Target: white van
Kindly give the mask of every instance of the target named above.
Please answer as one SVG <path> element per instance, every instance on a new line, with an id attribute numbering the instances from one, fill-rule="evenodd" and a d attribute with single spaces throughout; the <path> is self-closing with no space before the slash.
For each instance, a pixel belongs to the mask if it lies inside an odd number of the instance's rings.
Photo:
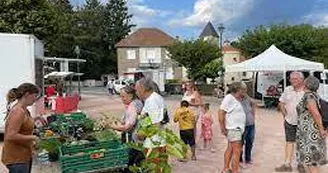
<path id="1" fill-rule="evenodd" d="M 267 91 L 267 90 L 270 86 L 274 86 L 278 87 L 279 92 L 283 92 L 283 82 L 284 78 L 283 76 L 283 72 L 259 72 L 257 76 L 256 91 L 264 97 L 266 97 Z M 328 70 L 323 70 L 325 71 L 313 71 L 309 72 L 304 71 L 305 77 L 309 75 L 310 74 L 314 76 L 320 80 L 320 86 L 318 92 L 321 98 L 328 101 Z M 290 72 L 292 71 L 290 71 L 286 73 L 287 79 L 287 86 L 291 85 L 290 84 L 288 80 Z"/>
<path id="2" fill-rule="evenodd" d="M 15 34 L 0 33 L 0 58 L 2 62 L 0 64 L 0 123 L 0 133 L 4 132 L 5 123 L 4 119 L 6 115 L 6 103 L 7 105 L 6 96 L 7 92 L 12 88 L 17 87 L 21 84 L 27 82 L 33 83 L 37 85 L 43 90 L 43 64 L 44 50 L 43 43 L 35 37 L 33 35 Z M 37 111 L 35 106 L 29 108 L 33 117 Z"/>

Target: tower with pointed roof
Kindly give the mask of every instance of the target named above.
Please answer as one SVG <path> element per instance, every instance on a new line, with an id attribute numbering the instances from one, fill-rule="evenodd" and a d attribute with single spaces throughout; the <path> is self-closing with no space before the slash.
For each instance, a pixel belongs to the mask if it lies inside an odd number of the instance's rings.
<path id="1" fill-rule="evenodd" d="M 219 38 L 219 36 L 214 27 L 212 23 L 209 21 L 204 28 L 199 37 L 205 40 L 205 41 L 209 41 L 213 43 L 214 44 L 218 44 Z"/>

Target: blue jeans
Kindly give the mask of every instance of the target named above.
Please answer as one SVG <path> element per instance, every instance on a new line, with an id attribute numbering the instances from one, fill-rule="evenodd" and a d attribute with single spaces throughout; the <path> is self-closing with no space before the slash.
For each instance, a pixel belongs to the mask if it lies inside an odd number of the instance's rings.
<path id="1" fill-rule="evenodd" d="M 9 173 L 31 173 L 31 169 L 32 163 L 31 161 L 28 163 L 18 163 L 7 165 L 6 164 L 7 169 L 8 167 Z"/>
<path id="2" fill-rule="evenodd" d="M 243 136 L 243 140 L 242 143 L 244 147 L 245 158 L 245 162 L 247 163 L 252 161 L 251 156 L 253 145 L 254 140 L 255 136 L 255 125 L 249 125 L 251 126 L 246 126 L 245 129 Z M 241 152 L 240 161 L 243 161 L 243 152 Z"/>

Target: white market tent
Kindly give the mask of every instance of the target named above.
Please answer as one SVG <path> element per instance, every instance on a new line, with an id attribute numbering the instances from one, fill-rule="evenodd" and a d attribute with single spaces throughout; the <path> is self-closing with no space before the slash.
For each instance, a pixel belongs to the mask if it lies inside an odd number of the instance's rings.
<path id="1" fill-rule="evenodd" d="M 289 71 L 297 71 L 301 70 L 310 71 L 319 71 L 324 70 L 324 65 L 321 63 L 314 62 L 306 60 L 301 59 L 287 54 L 278 49 L 275 45 L 271 45 L 269 48 L 262 53 L 257 56 L 253 58 L 240 63 L 226 66 L 226 72 L 253 72 L 276 71 L 280 71 L 284 72 Z"/>
<path id="2" fill-rule="evenodd" d="M 283 77 L 285 82 L 286 80 L 286 71 L 324 71 L 324 64 L 310 61 L 298 58 L 287 54 L 278 49 L 275 45 L 271 45 L 267 50 L 255 57 L 240 63 L 226 66 L 226 72 L 267 72 L 274 71 L 278 72 L 279 71 L 284 73 Z M 286 82 L 284 83 L 284 87 L 286 87 Z M 262 97 L 263 100 L 263 94 Z"/>
<path id="3" fill-rule="evenodd" d="M 64 78 L 70 76 L 82 76 L 83 74 L 83 73 L 67 72 L 59 72 L 55 71 L 53 72 L 52 72 L 44 76 L 45 79 L 53 77 L 54 78 Z"/>

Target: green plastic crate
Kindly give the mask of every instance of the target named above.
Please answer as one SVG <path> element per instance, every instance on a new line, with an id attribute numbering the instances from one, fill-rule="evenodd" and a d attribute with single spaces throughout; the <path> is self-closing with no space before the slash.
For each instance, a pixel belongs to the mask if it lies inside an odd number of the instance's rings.
<path id="1" fill-rule="evenodd" d="M 71 112 L 70 116 L 67 116 L 73 120 L 82 120 L 88 117 L 87 116 L 87 115 L 83 113 L 78 112 L 72 113 Z"/>
<path id="2" fill-rule="evenodd" d="M 75 153 L 82 152 L 86 150 L 91 150 L 108 149 L 112 149 L 120 146 L 122 144 L 117 140 L 113 140 L 109 141 L 105 141 L 101 142 L 97 141 L 93 142 L 88 142 L 90 143 L 79 145 L 69 145 L 63 144 L 61 147 L 61 149 L 64 155 L 66 154 L 70 154 Z"/>
<path id="3" fill-rule="evenodd" d="M 127 167 L 128 162 L 129 158 L 129 149 L 125 144 L 121 144 L 117 141 L 106 141 L 104 142 L 93 142 L 86 144 L 69 146 L 65 145 L 61 146 L 60 151 L 60 160 L 63 173 L 74 173 L 95 171 L 103 169 L 109 169 L 122 168 Z"/>

